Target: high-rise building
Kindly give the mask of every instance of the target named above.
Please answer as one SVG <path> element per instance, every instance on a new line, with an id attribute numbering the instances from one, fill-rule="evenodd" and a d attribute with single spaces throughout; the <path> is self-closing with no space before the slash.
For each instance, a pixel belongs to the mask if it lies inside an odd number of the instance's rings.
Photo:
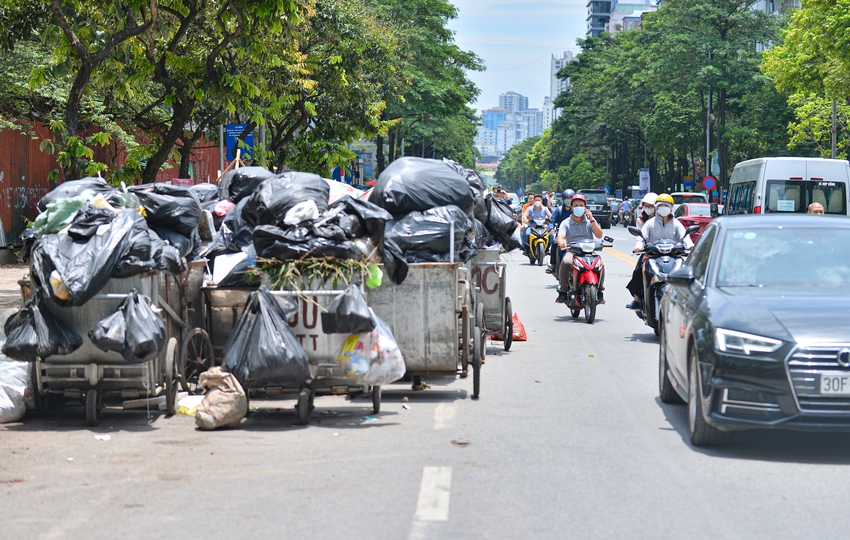
<path id="1" fill-rule="evenodd" d="M 523 123 L 528 127 L 524 138 L 538 136 L 542 135 L 543 129 L 543 118 L 544 114 L 542 111 L 535 108 L 521 110 L 518 115 Z"/>
<path id="2" fill-rule="evenodd" d="M 528 108 L 528 99 L 527 97 L 512 91 L 510 91 L 500 95 L 499 100 L 499 107 L 506 110 L 509 113 L 514 114 L 518 113 L 522 110 Z"/>
<path id="3" fill-rule="evenodd" d="M 484 127 L 494 131 L 498 130 L 498 126 L 499 122 L 505 119 L 507 112 L 504 108 L 493 108 L 482 111 L 482 122 Z"/>
<path id="4" fill-rule="evenodd" d="M 558 78 L 557 74 L 561 69 L 569 63 L 575 61 L 573 53 L 569 51 L 564 51 L 560 57 L 553 55 L 550 60 L 550 96 L 544 98 L 544 102 L 542 114 L 543 118 L 542 123 L 542 129 L 548 129 L 554 121 L 559 115 L 560 111 L 554 107 L 554 100 L 562 93 L 566 90 L 569 84 L 569 78 L 563 79 Z"/>
<path id="5" fill-rule="evenodd" d="M 605 30 L 605 26 L 609 21 L 611 13 L 611 0 L 589 0 L 587 4 L 588 11 L 587 22 L 587 37 L 600 37 Z"/>
<path id="6" fill-rule="evenodd" d="M 657 5 L 650 0 L 613 0 L 611 3 L 611 13 L 608 24 L 606 26 L 606 31 L 612 35 L 614 35 L 619 32 L 638 28 L 645 13 L 657 10 Z"/>

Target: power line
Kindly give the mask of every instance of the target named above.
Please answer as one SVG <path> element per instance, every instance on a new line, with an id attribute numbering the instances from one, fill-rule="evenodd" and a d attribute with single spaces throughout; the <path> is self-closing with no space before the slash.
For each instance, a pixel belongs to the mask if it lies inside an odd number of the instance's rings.
<path id="1" fill-rule="evenodd" d="M 550 55 L 560 49 L 553 49 L 548 53 L 526 64 L 521 65 L 510 68 L 499 70 L 494 71 L 486 70 L 485 73 L 496 73 L 514 70 L 530 65 Z"/>

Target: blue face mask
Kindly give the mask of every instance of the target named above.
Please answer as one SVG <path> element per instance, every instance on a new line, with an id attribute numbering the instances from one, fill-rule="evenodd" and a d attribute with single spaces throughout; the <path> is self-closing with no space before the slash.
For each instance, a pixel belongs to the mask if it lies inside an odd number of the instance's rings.
<path id="1" fill-rule="evenodd" d="M 574 207 L 572 210 L 573 215 L 577 217 L 583 217 L 585 214 L 586 209 L 583 205 L 578 207 Z"/>

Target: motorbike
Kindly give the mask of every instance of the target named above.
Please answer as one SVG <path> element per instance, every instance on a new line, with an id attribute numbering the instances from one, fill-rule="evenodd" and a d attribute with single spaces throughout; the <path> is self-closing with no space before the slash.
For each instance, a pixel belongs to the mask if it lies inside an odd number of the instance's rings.
<path id="1" fill-rule="evenodd" d="M 599 282 L 602 265 L 601 257 L 597 252 L 604 247 L 610 247 L 613 242 L 613 238 L 607 236 L 600 240 L 594 239 L 585 239 L 571 242 L 566 246 L 573 255 L 573 269 L 571 289 L 567 305 L 573 318 L 577 318 L 583 309 L 586 322 L 591 325 L 594 321 L 596 313 Z"/>
<path id="2" fill-rule="evenodd" d="M 669 239 L 662 239 L 650 244 L 644 239 L 645 247 L 642 253 L 646 259 L 643 268 L 643 318 L 647 326 L 651 327 L 656 335 L 660 334 L 658 320 L 660 303 L 666 283 L 667 274 L 683 266 L 687 251 L 684 243 Z M 627 230 L 634 236 L 642 236 L 641 229 L 630 225 Z M 686 236 L 698 230 L 700 226 L 691 226 L 686 229 Z"/>
<path id="3" fill-rule="evenodd" d="M 544 258 L 549 249 L 550 233 L 548 229 L 546 219 L 533 219 L 529 225 L 531 228 L 529 239 L 528 256 L 530 264 L 537 264 L 539 267 L 543 265 Z"/>
<path id="4" fill-rule="evenodd" d="M 634 225 L 634 213 L 632 212 L 622 212 L 622 223 L 624 227 L 628 227 Z"/>

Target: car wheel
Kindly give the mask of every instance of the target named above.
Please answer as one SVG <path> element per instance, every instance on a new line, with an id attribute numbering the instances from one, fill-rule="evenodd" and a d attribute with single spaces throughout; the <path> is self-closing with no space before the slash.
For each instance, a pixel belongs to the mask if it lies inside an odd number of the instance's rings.
<path id="1" fill-rule="evenodd" d="M 703 397 L 699 376 L 698 359 L 695 349 L 692 345 L 689 350 L 689 381 L 688 404 L 688 419 L 689 435 L 691 442 L 694 446 L 714 446 L 728 443 L 731 436 L 730 432 L 721 431 L 707 423 L 704 418 Z"/>
<path id="2" fill-rule="evenodd" d="M 668 375 L 668 364 L 666 358 L 666 332 L 664 328 L 663 321 L 659 323 L 660 330 L 659 343 L 660 341 L 659 352 L 659 394 L 660 398 L 663 403 L 683 403 L 683 401 L 672 385 Z"/>

